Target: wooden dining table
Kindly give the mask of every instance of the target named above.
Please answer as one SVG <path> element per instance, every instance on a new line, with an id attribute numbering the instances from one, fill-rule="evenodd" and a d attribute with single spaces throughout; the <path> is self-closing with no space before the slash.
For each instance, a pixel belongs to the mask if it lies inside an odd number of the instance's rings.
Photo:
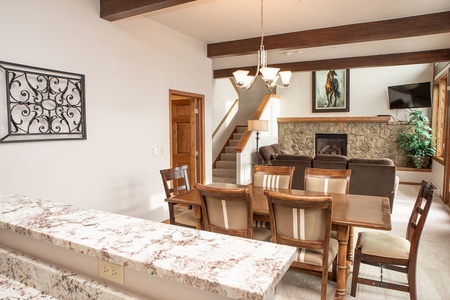
<path id="1" fill-rule="evenodd" d="M 349 227 L 358 227 L 383 230 L 391 230 L 391 220 L 389 199 L 385 197 L 345 194 L 327 193 L 327 195 L 331 195 L 333 204 L 332 217 L 332 222 L 333 226 L 337 231 L 337 237 L 339 245 L 338 253 L 336 286 L 335 299 L 345 299 L 346 295 L 346 287 L 347 279 L 353 259 L 353 236 L 349 236 Z M 269 209 L 268 202 L 263 192 L 266 188 L 249 185 L 243 185 L 224 183 L 212 183 L 207 186 L 222 188 L 236 188 L 249 187 L 251 192 L 253 215 L 255 220 L 269 221 Z M 194 189 L 189 192 L 177 195 L 171 198 L 164 199 L 169 203 L 192 205 L 197 221 L 197 229 L 202 229 L 202 220 L 200 194 Z M 299 195 L 323 195 L 326 193 L 289 189 L 271 189 L 285 193 Z"/>

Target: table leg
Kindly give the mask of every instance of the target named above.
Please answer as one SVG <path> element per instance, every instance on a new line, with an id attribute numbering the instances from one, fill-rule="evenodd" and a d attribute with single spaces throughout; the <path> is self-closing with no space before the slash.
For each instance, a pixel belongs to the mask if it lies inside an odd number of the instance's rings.
<path id="1" fill-rule="evenodd" d="M 354 234 L 354 228 L 355 227 L 351 226 L 349 228 L 349 233 L 347 249 L 347 261 L 351 264 L 349 265 L 353 265 L 353 252 Z"/>
<path id="2" fill-rule="evenodd" d="M 338 253 L 337 272 L 337 281 L 336 286 L 335 299 L 345 299 L 346 293 L 347 268 L 347 249 L 349 234 L 349 227 L 344 225 L 337 225 L 337 234 L 339 245 Z"/>
<path id="3" fill-rule="evenodd" d="M 197 206 L 194 206 L 194 215 L 196 219 L 196 229 L 200 230 L 204 229 L 202 227 L 202 217 L 201 208 Z"/>

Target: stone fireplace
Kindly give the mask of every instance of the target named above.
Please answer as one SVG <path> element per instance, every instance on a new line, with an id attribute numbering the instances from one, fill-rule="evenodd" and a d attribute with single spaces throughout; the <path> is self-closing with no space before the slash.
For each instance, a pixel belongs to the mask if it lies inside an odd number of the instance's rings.
<path id="1" fill-rule="evenodd" d="M 293 154 L 300 154 L 313 156 L 317 153 L 316 144 L 316 134 L 347 135 L 346 156 L 350 158 L 391 158 L 397 166 L 405 166 L 405 155 L 398 147 L 396 140 L 399 132 L 407 126 L 405 122 L 390 122 L 390 116 L 370 117 L 320 117 L 278 118 L 278 141 L 282 148 Z M 326 149 L 322 149 L 325 145 L 319 148 L 319 150 L 326 151 L 335 151 L 339 146 L 328 143 L 331 146 Z"/>
<path id="2" fill-rule="evenodd" d="M 315 154 L 332 154 L 347 155 L 347 134 L 343 134 L 315 133 Z"/>

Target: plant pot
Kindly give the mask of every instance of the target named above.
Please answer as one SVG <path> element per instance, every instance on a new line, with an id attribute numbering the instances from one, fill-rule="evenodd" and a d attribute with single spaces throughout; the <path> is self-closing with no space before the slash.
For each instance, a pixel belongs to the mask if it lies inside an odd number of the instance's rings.
<path id="1" fill-rule="evenodd" d="M 423 157 L 422 159 L 421 166 L 420 168 L 416 166 L 416 165 L 413 158 L 412 157 L 408 157 L 406 163 L 407 167 L 414 168 L 419 168 L 417 169 L 424 168 L 428 168 L 430 164 L 431 158 L 429 157 Z"/>

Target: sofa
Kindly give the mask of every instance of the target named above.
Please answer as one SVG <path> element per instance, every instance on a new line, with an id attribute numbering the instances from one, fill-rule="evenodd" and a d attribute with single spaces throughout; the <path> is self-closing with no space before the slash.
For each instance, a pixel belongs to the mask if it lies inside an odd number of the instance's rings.
<path id="1" fill-rule="evenodd" d="M 349 158 L 343 155 L 319 154 L 315 155 L 314 158 L 308 155 L 288 154 L 280 148 L 278 144 L 260 147 L 261 160 L 267 165 L 282 166 L 294 166 L 295 168 L 292 189 L 304 189 L 304 172 L 307 167 L 330 169 L 351 169 L 351 175 L 349 193 L 354 194 L 389 197 L 391 214 L 393 208 L 395 195 L 398 188 L 399 178 L 396 174 L 396 167 L 392 160 L 387 158 Z"/>
<path id="2" fill-rule="evenodd" d="M 396 174 L 396 167 L 391 159 L 384 158 L 370 159 L 352 158 L 348 160 L 347 168 L 351 170 L 351 176 L 349 193 L 354 194 L 368 195 L 388 197 L 390 201 L 390 209 L 392 214 L 395 195 L 398 188 L 399 178 Z"/>

